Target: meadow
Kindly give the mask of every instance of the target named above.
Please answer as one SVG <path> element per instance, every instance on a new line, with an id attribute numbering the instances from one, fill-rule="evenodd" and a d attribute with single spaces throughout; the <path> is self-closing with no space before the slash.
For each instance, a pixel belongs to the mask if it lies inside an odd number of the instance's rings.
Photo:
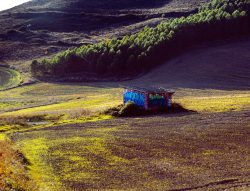
<path id="1" fill-rule="evenodd" d="M 0 117 L 23 117 L 45 115 L 49 116 L 60 115 L 67 117 L 75 117 L 84 115 L 88 116 L 100 113 L 106 109 L 116 106 L 123 103 L 122 90 L 119 83 L 87 83 L 83 84 L 79 83 L 71 84 L 62 84 L 38 83 L 31 85 L 17 88 L 1 92 L 0 93 Z M 174 101 L 183 104 L 187 109 L 194 110 L 198 112 L 218 112 L 236 110 L 248 109 L 250 99 L 248 90 L 237 90 L 233 91 L 221 90 L 204 90 L 189 88 L 179 88 L 174 97 Z"/>

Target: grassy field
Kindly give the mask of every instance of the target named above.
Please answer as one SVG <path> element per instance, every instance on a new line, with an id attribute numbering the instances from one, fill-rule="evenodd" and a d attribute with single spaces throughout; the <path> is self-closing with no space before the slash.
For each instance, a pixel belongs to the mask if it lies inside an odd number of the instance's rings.
<path id="1" fill-rule="evenodd" d="M 241 158 L 248 160 L 248 146 L 238 142 L 229 143 L 243 136 L 249 129 L 250 92 L 241 90 L 229 91 L 224 90 L 176 89 L 176 95 L 173 101 L 181 103 L 185 108 L 199 112 L 198 114 L 184 115 L 180 114 L 167 116 L 165 115 L 146 118 L 112 119 L 108 116 L 102 116 L 99 112 L 122 103 L 122 89 L 115 83 L 63 84 L 38 83 L 31 85 L 0 92 L 1 103 L 7 107 L 2 107 L 0 117 L 8 123 L 0 126 L 1 135 L 0 139 L 4 140 L 8 136 L 15 144 L 14 149 L 21 150 L 29 162 L 29 171 L 32 178 L 42 190 L 95 190 L 99 188 L 117 190 L 136 190 L 140 188 L 147 190 L 162 190 L 173 188 L 177 183 L 182 187 L 193 187 L 195 181 L 199 181 L 199 185 L 203 186 L 207 183 L 231 178 L 231 176 L 222 177 L 224 172 L 217 178 L 213 176 L 208 182 L 204 176 L 200 181 L 198 176 L 191 178 L 188 174 L 194 175 L 203 172 L 209 177 L 214 171 L 210 172 L 204 165 L 216 165 L 215 171 L 223 163 L 233 165 L 234 161 L 228 161 L 222 157 L 232 157 L 230 151 L 223 151 L 224 147 L 219 149 L 212 143 L 201 148 L 195 142 L 202 142 L 202 138 L 212 139 L 219 143 L 221 132 L 235 132 L 230 139 L 225 138 L 225 142 L 234 145 L 235 151 L 246 157 Z M 241 177 L 231 184 L 245 185 L 246 180 L 242 180 L 246 172 L 242 170 L 231 169 L 230 173 L 234 173 L 233 177 Z M 181 151 L 182 139 L 193 141 Z M 184 150 L 191 156 L 191 163 L 182 158 Z M 174 148 L 177 142 L 179 146 L 177 151 L 173 151 L 172 155 L 167 152 Z M 243 120 L 232 125 L 228 125 L 239 118 Z M 200 166 L 193 161 L 199 159 L 203 166 Z M 206 125 L 208 129 L 212 127 L 209 131 L 201 132 Z M 220 158 L 220 163 L 216 163 L 215 156 Z M 241 128 L 241 132 L 236 133 L 236 127 Z M 244 161 L 239 164 L 248 168 Z M 181 133 L 181 137 L 176 136 L 177 132 Z M 199 151 L 192 153 L 196 147 Z M 212 137 L 218 133 L 217 139 Z M 112 174 L 113 179 L 109 178 Z"/>
<path id="2" fill-rule="evenodd" d="M 119 88 L 119 84 L 111 83 L 100 83 L 78 84 L 60 84 L 38 83 L 31 85 L 17 88 L 1 92 L 0 93 L 0 119 L 4 119 L 8 121 L 14 121 L 21 118 L 25 120 L 21 122 L 30 122 L 32 127 L 32 125 L 36 124 L 40 127 L 46 124 L 49 125 L 57 123 L 72 123 L 90 121 L 111 118 L 107 116 L 100 115 L 100 113 L 109 108 L 122 104 L 123 100 L 122 95 L 122 88 Z M 223 112 L 234 111 L 249 110 L 250 106 L 250 92 L 242 90 L 235 91 L 215 90 L 204 90 L 196 89 L 183 88 L 177 89 L 173 101 L 182 104 L 187 109 L 199 112 L 199 113 L 210 112 Z M 13 125 L 9 126 L 4 125 L 0 129 L 1 132 L 6 132 L 12 129 Z M 15 130 L 22 128 L 21 126 L 17 126 L 14 124 Z"/>
<path id="3" fill-rule="evenodd" d="M 88 109 L 90 106 L 97 109 L 97 106 L 101 107 L 106 107 L 110 106 L 109 102 L 114 102 L 113 105 L 118 103 L 114 100 L 121 99 L 121 89 L 109 87 L 104 84 L 95 84 L 101 87 L 96 87 L 92 85 L 84 84 L 52 84 L 40 83 L 38 84 L 32 85 L 18 88 L 2 92 L 0 92 L 1 103 L 0 104 L 0 112 L 5 112 L 4 116 L 5 115 L 15 115 L 30 114 L 53 113 L 58 114 L 70 112 L 74 110 L 81 109 Z M 18 110 L 17 112 L 7 113 L 14 110 Z M 7 96 L 11 94 L 11 97 Z"/>
<path id="4" fill-rule="evenodd" d="M 0 91 L 6 89 L 18 86 L 22 81 L 22 77 L 20 73 L 14 70 L 3 67 L 0 67 Z M 1 105 L 0 103 L 0 107 L 1 109 Z"/>

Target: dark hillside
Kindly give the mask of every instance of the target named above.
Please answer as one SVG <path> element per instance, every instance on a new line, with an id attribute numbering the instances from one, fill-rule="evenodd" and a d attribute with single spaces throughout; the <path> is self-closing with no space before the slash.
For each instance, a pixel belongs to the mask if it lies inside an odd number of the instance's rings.
<path id="1" fill-rule="evenodd" d="M 118 11 L 125 10 L 129 11 L 130 9 L 135 10 L 149 9 L 147 10 L 160 8 L 167 9 L 174 8 L 180 10 L 184 9 L 189 10 L 198 7 L 202 3 L 207 2 L 207 0 L 190 0 L 186 1 L 182 0 L 129 0 L 90 0 L 92 1 L 86 0 L 52 0 L 54 1 L 48 0 L 34 0 L 29 2 L 12 9 L 11 11 L 25 11 L 29 10 L 29 11 L 33 10 L 38 11 L 44 10 L 46 11 L 53 10 L 71 12 L 91 11 L 98 10 L 98 11 L 102 10 L 106 10 L 107 12 L 114 11 Z"/>
<path id="2" fill-rule="evenodd" d="M 169 0 L 157 0 L 159 1 L 151 0 L 146 1 L 144 0 L 125 0 L 127 1 L 121 0 L 90 0 L 92 1 L 86 0 L 67 0 L 69 1 L 61 0 L 53 0 L 55 1 L 47 0 L 34 0 L 34 1 L 27 3 L 22 6 L 19 6 L 19 8 L 30 9 L 42 9 L 71 11 L 80 10 L 87 9 L 85 10 L 94 9 L 102 9 L 106 10 L 111 9 L 115 10 L 120 9 L 127 9 L 134 8 L 132 9 L 144 8 L 148 8 L 159 7 L 170 2 Z"/>
<path id="3" fill-rule="evenodd" d="M 200 7 L 198 11 L 188 16 L 174 19 L 170 19 L 162 22 L 155 27 L 147 27 L 135 34 L 116 39 L 106 39 L 96 44 L 82 46 L 78 48 L 69 49 L 56 55 L 51 59 L 34 60 L 31 66 L 31 70 L 34 76 L 44 79 L 48 77 L 56 79 L 78 73 L 80 77 L 84 72 L 97 74 L 103 77 L 111 76 L 120 78 L 121 76 L 136 75 L 139 73 L 146 72 L 176 55 L 184 51 L 195 44 L 225 39 L 226 38 L 237 38 L 243 35 L 248 35 L 250 31 L 249 25 L 250 17 L 250 1 L 240 0 L 236 1 L 230 0 L 211 0 L 210 2 Z"/>
<path id="4" fill-rule="evenodd" d="M 117 37 L 136 32 L 146 25 L 155 25 L 167 18 L 185 16 L 197 10 L 199 6 L 209 0 L 161 0 L 157 1 L 153 0 L 99 0 L 34 0 L 6 11 L 0 12 L 0 61 L 16 66 L 20 69 L 27 71 L 27 66 L 26 61 L 36 58 L 50 55 L 73 46 L 79 46 L 88 43 L 94 43 L 102 39 L 113 37 Z"/>

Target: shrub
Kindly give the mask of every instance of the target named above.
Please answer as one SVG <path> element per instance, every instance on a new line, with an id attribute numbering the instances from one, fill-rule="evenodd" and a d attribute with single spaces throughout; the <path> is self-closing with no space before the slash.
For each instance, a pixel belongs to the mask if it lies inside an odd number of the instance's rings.
<path id="1" fill-rule="evenodd" d="M 119 114 L 119 116 L 123 117 L 127 117 L 138 116 L 145 115 L 146 113 L 146 111 L 144 109 L 137 105 L 133 102 L 130 101 L 126 103 L 120 110 L 118 114 Z"/>
<path id="2" fill-rule="evenodd" d="M 116 117 L 119 117 L 119 112 L 124 105 L 119 105 L 119 106 L 107 109 L 108 110 L 104 111 L 104 114 L 109 115 Z"/>
<path id="3" fill-rule="evenodd" d="M 104 111 L 104 114 L 110 115 L 116 117 L 128 117 L 139 116 L 152 115 L 168 113 L 180 113 L 191 112 L 195 112 L 185 108 L 181 105 L 178 103 L 173 103 L 171 109 L 167 111 L 164 109 L 152 110 L 148 110 L 148 111 L 140 107 L 133 102 L 128 102 L 124 105 L 120 105 L 116 107 L 110 108 L 108 110 Z"/>

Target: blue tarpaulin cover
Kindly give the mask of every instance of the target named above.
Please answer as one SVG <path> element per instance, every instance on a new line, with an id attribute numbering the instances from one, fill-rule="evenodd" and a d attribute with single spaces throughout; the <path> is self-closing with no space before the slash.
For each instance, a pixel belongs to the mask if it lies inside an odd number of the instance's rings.
<path id="1" fill-rule="evenodd" d="M 145 107 L 145 95 L 143 93 L 135 92 L 127 90 L 124 93 L 124 103 L 127 103 L 128 101 L 132 101 L 136 104 L 142 107 Z"/>

